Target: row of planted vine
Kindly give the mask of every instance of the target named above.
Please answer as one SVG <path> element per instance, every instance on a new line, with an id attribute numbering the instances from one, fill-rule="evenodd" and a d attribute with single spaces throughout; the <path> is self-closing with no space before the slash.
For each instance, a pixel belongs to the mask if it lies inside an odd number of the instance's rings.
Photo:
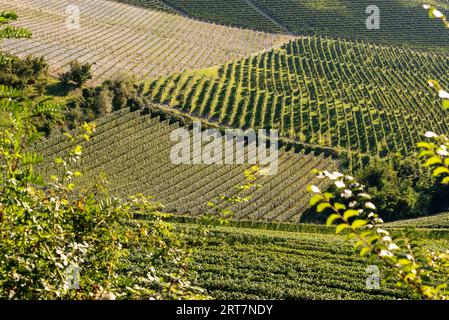
<path id="1" fill-rule="evenodd" d="M 449 132 L 446 118 L 433 91 L 429 89 L 426 79 L 435 78 L 448 85 L 449 79 L 445 71 L 449 65 L 449 56 L 395 47 L 379 46 L 363 42 L 355 42 L 317 37 L 303 37 L 277 49 L 218 67 L 215 73 L 189 72 L 158 78 L 148 84 L 146 96 L 154 102 L 165 104 L 196 116 L 206 117 L 211 121 L 239 128 L 278 128 L 281 135 L 294 141 L 330 147 L 343 152 L 383 156 L 389 152 L 407 153 L 419 141 L 421 133 L 429 129 L 442 133 Z"/>
<path id="2" fill-rule="evenodd" d="M 389 299 L 408 298 L 395 288 L 393 282 L 382 283 L 379 289 L 371 289 L 366 285 L 369 274 L 366 270 L 371 263 L 354 253 L 350 245 L 343 244 L 343 239 L 339 236 L 308 233 L 287 233 L 262 230 L 252 230 L 237 228 L 220 228 L 210 232 L 206 246 L 198 249 L 192 269 L 198 275 L 195 283 L 207 289 L 209 293 L 218 299 L 301 299 Z M 142 253 L 136 250 L 129 261 L 129 265 L 146 265 Z M 192 231 L 192 240 L 197 240 L 197 236 Z M 195 226 L 186 226 L 187 230 L 194 230 Z"/>
<path id="3" fill-rule="evenodd" d="M 33 31 L 33 38 L 23 41 L 10 40 L 2 44 L 2 50 L 20 56 L 33 55 L 46 57 L 52 67 L 52 71 L 58 72 L 66 67 L 69 62 L 76 59 L 93 64 L 94 78 L 101 80 L 107 79 L 119 74 L 127 74 L 142 79 L 151 76 L 161 75 L 191 69 L 196 69 L 218 64 L 247 56 L 252 53 L 271 48 L 286 42 L 289 38 L 285 36 L 222 26 L 197 21 L 176 15 L 158 11 L 149 10 L 113 2 L 96 0 L 57 1 L 19 0 L 12 2 L 2 0 L 0 3 L 4 9 L 16 11 L 21 16 L 20 25 Z M 68 26 L 66 11 L 69 5 L 79 7 L 79 28 Z"/>
<path id="4" fill-rule="evenodd" d="M 84 174 L 78 182 L 85 187 L 92 186 L 104 173 L 108 179 L 111 193 L 118 196 L 141 193 L 154 196 L 165 205 L 167 211 L 194 215 L 203 214 L 208 211 L 208 202 L 220 195 L 232 195 L 235 191 L 235 187 L 244 181 L 243 171 L 251 166 L 247 161 L 247 153 L 243 159 L 246 164 L 218 164 L 174 165 L 170 159 L 170 152 L 175 143 L 170 140 L 170 135 L 178 126 L 147 115 L 142 115 L 140 111 L 132 112 L 123 110 L 100 119 L 96 133 L 91 141 L 82 143 L 85 148 L 79 170 Z M 302 213 L 308 208 L 308 197 L 306 187 L 314 177 L 311 171 L 315 168 L 337 168 L 337 163 L 329 158 L 311 153 L 297 153 L 281 150 L 279 157 L 279 169 L 276 175 L 261 177 L 262 188 L 249 192 L 244 196 L 250 196 L 250 201 L 239 204 L 232 208 L 240 219 L 300 222 Z M 61 136 L 54 135 L 35 148 L 44 153 L 46 160 L 40 168 L 45 171 L 48 178 L 53 170 L 51 163 L 53 159 L 68 152 L 73 143 Z"/>
<path id="5" fill-rule="evenodd" d="M 343 1 L 325 0 L 318 1 L 300 0 L 234 0 L 230 1 L 212 0 L 162 0 L 149 2 L 145 0 L 119 0 L 119 1 L 156 9 L 163 3 L 178 12 L 198 19 L 270 32 L 287 32 L 299 35 L 319 35 L 356 40 L 364 40 L 376 43 L 391 44 L 402 44 L 410 46 L 428 48 L 447 48 L 449 37 L 440 24 L 429 22 L 427 12 L 420 7 L 425 3 L 433 4 L 443 11 L 449 9 L 447 2 L 439 0 L 418 0 L 402 1 L 398 0 L 384 1 L 358 0 Z M 367 27 L 377 20 L 380 27 L 373 29 Z"/>

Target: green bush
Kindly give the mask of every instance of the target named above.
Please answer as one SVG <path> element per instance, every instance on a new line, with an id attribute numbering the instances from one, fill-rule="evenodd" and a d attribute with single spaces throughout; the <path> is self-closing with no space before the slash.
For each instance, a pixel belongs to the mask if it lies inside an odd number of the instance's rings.
<path id="1" fill-rule="evenodd" d="M 62 109 L 47 99 L 37 103 L 30 101 L 21 91 L 2 86 L 0 90 L 0 105 L 2 110 L 8 111 L 10 119 L 9 124 L 0 130 L 0 223 L 0 299 L 104 299 L 127 298 L 203 298 L 202 291 L 194 287 L 186 280 L 190 253 L 181 234 L 177 233 L 173 226 L 163 221 L 166 216 L 158 212 L 160 205 L 149 198 L 139 195 L 125 200 L 109 197 L 103 183 L 99 183 L 90 190 L 83 191 L 76 188 L 73 180 L 82 173 L 70 170 L 79 162 L 82 152 L 81 145 L 75 146 L 68 154 L 66 159 L 59 158 L 55 159 L 56 174 L 51 176 L 51 181 L 47 182 L 36 172 L 35 165 L 41 161 L 41 157 L 29 148 L 41 136 L 33 123 L 44 114 L 58 113 Z M 123 279 L 118 272 L 131 246 L 141 248 L 151 260 L 146 273 Z M 95 129 L 94 125 L 84 124 L 83 138 L 88 140 Z M 134 214 L 145 215 L 151 223 L 144 225 L 132 220 Z M 170 273 L 162 272 L 164 264 L 170 266 Z M 68 139 L 76 139 L 67 134 Z"/>
<path id="2" fill-rule="evenodd" d="M 83 86 L 88 80 L 92 79 L 92 72 L 91 68 L 92 68 L 91 64 L 87 63 L 81 63 L 76 60 L 69 63 L 69 67 L 70 67 L 69 71 L 63 73 L 59 75 L 59 79 L 61 83 L 66 86 L 73 85 L 79 88 Z"/>
<path id="3" fill-rule="evenodd" d="M 44 58 L 28 56 L 23 59 L 16 57 L 10 57 L 10 59 L 4 63 L 0 65 L 0 84 L 11 86 L 17 88 L 24 89 L 28 86 L 33 85 L 41 86 L 47 84 L 48 69 L 48 65 Z"/>
<path id="4" fill-rule="evenodd" d="M 390 221 L 407 218 L 417 217 L 417 216 L 429 214 L 431 210 L 432 200 L 434 193 L 434 184 L 429 174 L 420 170 L 419 165 L 416 161 L 398 156 L 390 156 L 389 158 L 383 159 L 373 159 L 370 164 L 356 171 L 355 175 L 360 182 L 367 186 L 367 190 L 373 198 L 373 202 L 377 205 L 379 213 L 385 221 Z"/>

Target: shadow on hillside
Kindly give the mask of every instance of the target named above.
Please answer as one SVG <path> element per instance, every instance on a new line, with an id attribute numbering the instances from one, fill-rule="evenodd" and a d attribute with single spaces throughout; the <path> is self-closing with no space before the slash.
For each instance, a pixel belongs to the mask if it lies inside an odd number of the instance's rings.
<path id="1" fill-rule="evenodd" d="M 68 95 L 68 93 L 74 89 L 74 87 L 63 85 L 59 82 L 51 84 L 49 84 L 46 89 L 46 95 L 51 96 L 63 97 Z"/>

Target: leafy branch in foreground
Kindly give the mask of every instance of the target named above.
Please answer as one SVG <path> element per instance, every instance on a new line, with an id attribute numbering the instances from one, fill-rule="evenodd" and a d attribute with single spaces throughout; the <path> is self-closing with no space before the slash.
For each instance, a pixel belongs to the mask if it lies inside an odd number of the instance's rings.
<path id="1" fill-rule="evenodd" d="M 133 196 L 127 199 L 120 199 L 109 196 L 103 185 L 97 184 L 89 191 L 79 191 L 74 183 L 81 172 L 73 170 L 80 161 L 83 149 L 81 145 L 74 145 L 65 158 L 56 157 L 54 165 L 58 172 L 46 183 L 33 167 L 42 161 L 41 156 L 29 148 L 40 136 L 35 127 L 36 118 L 50 112 L 56 112 L 60 109 L 50 101 L 34 104 L 20 91 L 7 87 L 0 87 L 0 108 L 7 112 L 10 119 L 5 127 L 0 130 L 0 299 L 105 299 L 128 298 L 174 299 L 205 298 L 202 290 L 191 285 L 187 279 L 186 266 L 190 260 L 190 254 L 182 235 L 170 224 L 164 222 L 165 215 L 159 212 L 160 204 L 142 195 Z M 146 271 L 126 276 L 119 273 L 129 256 L 137 247 L 150 259 Z M 96 127 L 85 123 L 83 138 L 88 141 L 94 133 Z M 134 214 L 145 215 L 146 223 L 133 220 Z M 163 271 L 168 264 L 170 271 Z M 68 134 L 69 139 L 76 140 Z"/>
<path id="2" fill-rule="evenodd" d="M 399 235 L 393 235 L 382 227 L 383 221 L 378 215 L 376 206 L 371 202 L 371 196 L 365 191 L 365 187 L 359 183 L 351 176 L 344 175 L 338 172 L 317 171 L 317 177 L 330 179 L 334 183 L 335 192 L 323 192 L 316 186 L 309 186 L 308 190 L 314 194 L 309 204 L 319 213 L 328 212 L 327 225 L 337 224 L 336 234 L 346 231 L 348 239 L 355 240 L 354 248 L 363 256 L 377 258 L 387 266 L 387 271 L 398 280 L 398 286 L 406 287 L 414 297 L 426 299 L 434 299 L 449 300 L 449 250 L 445 252 L 437 252 L 430 250 L 425 250 L 411 234 L 403 233 Z M 425 160 L 424 167 L 430 169 L 434 177 L 441 179 L 441 183 L 445 185 L 449 184 L 449 140 L 447 136 L 428 131 L 424 136 L 432 141 L 417 143 L 421 151 L 419 157 Z M 443 109 L 449 109 L 449 93 L 441 88 L 437 81 L 430 80 L 429 85 L 436 90 L 443 101 Z M 448 29 L 449 24 L 444 14 L 433 6 L 427 4 L 422 6 L 429 11 L 430 18 L 439 18 Z"/>
<path id="3" fill-rule="evenodd" d="M 446 16 L 439 10 L 434 6 L 433 5 L 425 4 L 424 3 L 423 8 L 427 10 L 430 18 L 434 19 L 438 19 L 442 21 L 442 22 L 446 28 L 449 28 L 449 23 L 447 20 Z"/>
<path id="4" fill-rule="evenodd" d="M 307 189 L 314 194 L 310 202 L 311 206 L 315 207 L 318 213 L 328 212 L 327 225 L 337 224 L 336 233 L 346 232 L 347 238 L 355 241 L 354 248 L 360 255 L 378 259 L 383 262 L 391 276 L 398 280 L 398 286 L 404 287 L 409 290 L 413 297 L 428 299 L 449 299 L 449 251 L 439 253 L 423 249 L 417 240 L 407 234 L 394 235 L 382 227 L 384 221 L 378 216 L 376 206 L 372 203 L 370 195 L 366 193 L 365 186 L 360 184 L 351 176 L 344 175 L 338 172 L 317 171 L 318 178 L 323 179 L 327 178 L 333 182 L 336 192 L 323 192 L 316 186 L 311 186 Z"/>
<path id="5" fill-rule="evenodd" d="M 16 13 L 12 12 L 0 12 L 0 43 L 3 39 L 24 38 L 30 38 L 32 34 L 28 29 L 12 26 L 11 27 L 10 23 L 17 21 L 18 17 Z M 9 57 L 0 52 L 0 64 L 3 64 L 9 61 L 11 59 Z"/>
<path id="6" fill-rule="evenodd" d="M 217 221 L 220 225 L 224 225 L 229 223 L 229 219 L 233 218 L 235 214 L 230 208 L 235 205 L 242 202 L 248 202 L 251 198 L 248 196 L 243 196 L 243 192 L 247 192 L 250 190 L 257 189 L 262 186 L 256 182 L 260 174 L 260 166 L 252 166 L 252 167 L 244 171 L 244 184 L 235 186 L 235 194 L 231 196 L 225 195 L 220 195 L 208 202 L 208 206 L 211 208 L 211 212 L 204 216 L 202 221 L 208 224 L 213 223 Z"/>
<path id="7" fill-rule="evenodd" d="M 436 133 L 428 131 L 424 136 L 432 141 L 430 142 L 422 142 L 418 143 L 418 146 L 421 150 L 419 157 L 425 160 L 424 167 L 429 168 L 431 171 L 434 177 L 441 179 L 441 183 L 444 185 L 449 185 L 449 138 L 444 135 L 437 135 Z"/>

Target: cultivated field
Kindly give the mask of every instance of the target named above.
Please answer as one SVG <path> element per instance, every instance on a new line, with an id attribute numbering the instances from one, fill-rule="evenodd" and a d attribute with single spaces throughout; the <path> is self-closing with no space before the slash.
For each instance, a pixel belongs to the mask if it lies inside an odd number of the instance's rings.
<path id="1" fill-rule="evenodd" d="M 217 299 L 367 299 L 407 299 L 406 295 L 394 286 L 394 280 L 382 284 L 380 289 L 372 290 L 366 288 L 367 267 L 376 263 L 354 253 L 353 246 L 342 237 L 329 234 L 321 234 L 306 230 L 311 225 L 305 225 L 302 232 L 287 232 L 227 227 L 216 228 L 211 232 L 206 246 L 198 250 L 193 268 L 197 276 L 194 282 L 206 289 Z M 147 263 L 140 248 L 133 253 L 127 265 L 143 271 Z M 440 250 L 448 247 L 447 235 L 445 240 L 424 240 L 425 245 Z M 195 230 L 198 226 L 193 224 L 183 226 L 189 230 Z M 192 240 L 197 238 L 192 235 Z"/>
<path id="2" fill-rule="evenodd" d="M 411 227 L 420 229 L 424 228 L 425 229 L 430 229 L 449 230 L 449 214 L 447 213 L 437 215 L 415 219 L 396 221 L 397 222 L 388 223 L 388 226 L 392 227 L 403 228 Z"/>
<path id="3" fill-rule="evenodd" d="M 57 73 L 73 60 L 93 63 L 95 80 L 103 80 L 122 73 L 135 76 L 142 79 L 151 76 L 169 74 L 188 69 L 195 69 L 220 64 L 280 45 L 288 41 L 291 37 L 222 26 L 193 20 L 175 14 L 139 8 L 114 2 L 101 0 L 76 0 L 72 1 L 40 0 L 18 0 L 12 1 L 0 0 L 1 9 L 16 11 L 20 18 L 18 24 L 33 31 L 33 39 L 4 41 L 1 45 L 1 50 L 23 57 L 30 54 L 47 58 L 53 72 Z M 80 10 L 80 28 L 71 30 L 66 27 L 67 16 L 66 9 L 68 5 L 77 5 Z"/>
<path id="4" fill-rule="evenodd" d="M 389 152 L 409 153 L 427 130 L 443 133 L 449 133 L 447 113 L 442 109 L 440 100 L 426 82 L 430 79 L 436 79 L 446 88 L 449 84 L 449 56 L 432 52 L 425 52 L 397 47 L 375 45 L 363 42 L 355 42 L 318 37 L 302 37 L 276 49 L 205 71 L 189 72 L 158 78 L 148 84 L 146 96 L 152 101 L 164 104 L 196 116 L 206 117 L 211 121 L 234 127 L 279 128 L 281 135 L 294 141 L 330 147 L 344 153 L 382 156 Z"/>
<path id="5" fill-rule="evenodd" d="M 232 195 L 235 190 L 235 186 L 244 183 L 243 171 L 252 165 L 174 165 L 170 160 L 170 150 L 176 143 L 170 141 L 170 133 L 179 126 L 170 124 L 137 112 L 122 110 L 99 120 L 97 132 L 90 143 L 86 143 L 80 168 L 84 175 L 81 184 L 87 186 L 105 173 L 109 180 L 111 193 L 117 196 L 125 196 L 141 193 L 153 196 L 164 204 L 167 211 L 183 214 L 189 213 L 193 215 L 202 214 L 208 211 L 207 203 L 215 197 L 222 194 Z M 238 204 L 233 208 L 239 219 L 268 220 L 299 222 L 302 214 L 308 207 L 309 198 L 305 187 L 312 182 L 319 183 L 311 172 L 314 168 L 331 170 L 337 167 L 337 163 L 330 159 L 312 154 L 296 154 L 292 152 L 280 152 L 279 169 L 278 174 L 260 178 L 261 188 L 250 193 L 251 201 Z M 71 144 L 63 136 L 54 136 L 37 148 L 46 155 L 47 168 L 51 168 L 50 162 L 67 151 Z"/>
<path id="6" fill-rule="evenodd" d="M 387 44 L 394 43 L 417 47 L 448 48 L 449 34 L 436 22 L 429 21 L 427 13 L 421 8 L 423 3 L 435 4 L 442 9 L 449 9 L 447 1 L 441 0 L 346 0 L 224 0 L 117 0 L 121 2 L 176 12 L 203 20 L 216 22 L 226 25 L 234 25 L 263 31 L 289 33 L 299 35 L 319 35 L 337 38 L 355 39 Z M 366 8 L 375 4 L 379 8 L 380 24 L 380 29 L 370 30 L 366 28 L 366 19 L 373 13 Z"/>
<path id="7" fill-rule="evenodd" d="M 10 278 L 0 282 L 0 298 L 16 298 L 30 287 L 34 292 L 23 297 L 64 298 L 126 299 L 131 291 L 134 299 L 181 298 L 183 286 L 193 284 L 215 299 L 349 300 L 408 299 L 415 296 L 398 286 L 398 280 L 415 287 L 422 298 L 429 298 L 432 291 L 420 285 L 439 281 L 440 275 L 429 277 L 420 266 L 427 248 L 445 252 L 449 246 L 449 213 L 430 215 L 448 209 L 440 182 L 418 170 L 416 147 L 428 131 L 449 136 L 449 114 L 441 104 L 446 93 L 429 87 L 429 80 L 435 80 L 449 92 L 449 32 L 438 22 L 429 18 L 421 3 L 436 3 L 443 12 L 449 12 L 449 0 L 4 0 L 0 0 L 1 10 L 18 12 L 18 25 L 34 32 L 31 39 L 7 40 L 0 38 L 0 51 L 19 56 L 44 56 L 52 73 L 38 72 L 42 61 L 3 60 L 0 87 L 6 98 L 1 99 L 1 153 L 4 157 L 0 220 L 4 239 L 11 239 L 0 249 L 0 270 Z M 279 161 L 277 174 L 269 175 L 263 164 L 257 188 L 247 187 L 244 172 L 251 167 L 248 148 L 241 154 L 233 150 L 234 164 L 175 164 L 171 158 L 175 144 L 172 133 L 182 127 L 190 132 L 194 120 L 221 133 L 227 129 L 279 129 Z M 89 83 L 77 83 L 78 69 L 68 81 L 53 78 L 75 60 L 91 63 L 94 79 Z M 367 30 L 365 22 L 369 5 L 380 7 L 381 30 Z M 440 164 L 447 158 L 447 146 L 428 145 L 429 165 Z M 118 205 L 134 195 L 150 196 L 161 205 L 138 207 L 135 198 L 124 207 Z M 211 142 L 203 136 L 202 146 L 190 139 L 190 158 L 206 146 L 217 156 Z M 34 123 L 48 135 L 38 141 L 27 139 L 26 128 L 35 136 Z M 79 8 L 80 28 L 73 28 L 67 9 Z M 48 98 L 64 104 L 64 117 L 55 116 L 56 105 L 44 105 Z M 59 132 L 90 120 L 96 124 L 73 130 L 70 135 Z M 368 281 L 377 279 L 375 266 L 379 267 L 380 288 L 373 288 Z M 119 76 L 133 76 L 135 81 L 102 81 Z M 227 221 L 216 219 L 219 209 L 228 209 Z M 423 218 L 380 224 L 382 218 L 386 221 L 427 215 Z M 44 118 L 32 122 L 39 111 L 53 111 Z M 433 170 L 434 176 L 446 177 L 446 167 Z M 324 172 L 329 179 L 318 179 L 313 168 Z M 394 161 L 370 161 L 394 155 Z M 443 255 L 428 257 L 435 265 Z M 397 234 L 413 228 L 413 236 Z M 353 231 L 362 233 L 355 237 L 344 237 Z M 147 289 L 142 296 L 137 295 L 141 285 Z M 72 268 L 80 274 L 62 274 Z M 33 178 L 36 171 L 46 180 Z M 181 257 L 184 246 L 189 259 Z M 392 269 L 402 270 L 389 277 Z M 154 209 L 165 214 L 149 214 Z"/>

